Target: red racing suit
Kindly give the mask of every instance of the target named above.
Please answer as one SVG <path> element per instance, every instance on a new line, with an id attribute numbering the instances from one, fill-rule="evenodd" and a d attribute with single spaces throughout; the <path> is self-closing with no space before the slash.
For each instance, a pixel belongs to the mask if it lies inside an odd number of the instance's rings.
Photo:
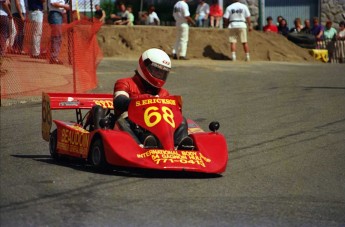
<path id="1" fill-rule="evenodd" d="M 157 96 L 162 97 L 169 96 L 169 92 L 166 89 L 162 88 L 157 88 L 152 86 L 143 79 L 137 74 L 133 75 L 135 76 L 129 78 L 125 78 L 117 80 L 114 86 L 114 99 L 115 99 L 120 95 L 124 95 L 131 99 L 134 98 L 144 98 L 148 97 Z M 120 107 L 116 108 L 116 106 L 113 108 L 121 110 L 122 108 Z"/>
<path id="2" fill-rule="evenodd" d="M 149 84 L 136 73 L 133 77 L 121 79 L 117 80 L 114 86 L 114 102 L 115 117 L 116 119 L 121 116 L 125 118 L 128 117 L 124 114 L 128 109 L 129 102 L 133 98 L 142 98 L 156 96 L 162 97 L 169 96 L 169 92 L 163 88 L 158 88 L 154 87 Z M 188 135 L 188 128 L 186 119 L 185 118 L 181 124 L 175 132 L 174 139 L 175 137 L 175 145 L 178 145 L 180 141 Z M 139 138 L 142 142 L 144 136 L 142 136 L 143 132 L 139 130 L 134 129 L 135 133 Z M 129 120 L 127 120 L 131 127 L 133 130 L 133 126 Z"/>

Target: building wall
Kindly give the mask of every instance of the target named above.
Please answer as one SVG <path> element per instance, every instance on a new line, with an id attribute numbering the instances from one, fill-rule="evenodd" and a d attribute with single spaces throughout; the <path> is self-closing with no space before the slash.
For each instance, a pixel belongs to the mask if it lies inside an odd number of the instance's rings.
<path id="1" fill-rule="evenodd" d="M 345 0 L 321 0 L 321 20 L 323 24 L 328 20 L 330 20 L 332 21 L 334 26 L 337 27 L 340 21 L 345 21 Z"/>

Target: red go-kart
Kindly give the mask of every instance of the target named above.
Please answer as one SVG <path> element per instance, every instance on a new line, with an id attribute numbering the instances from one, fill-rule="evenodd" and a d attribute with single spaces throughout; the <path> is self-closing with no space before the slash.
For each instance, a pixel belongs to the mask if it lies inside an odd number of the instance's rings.
<path id="1" fill-rule="evenodd" d="M 139 143 L 131 129 L 124 124 L 124 119 L 118 119 L 111 124 L 109 115 L 100 120 L 100 128 L 89 130 L 85 128 L 82 110 L 89 110 L 95 105 L 99 105 L 110 112 L 113 108 L 113 96 L 109 94 L 89 94 L 43 93 L 42 100 L 42 137 L 49 142 L 50 155 L 55 159 L 65 156 L 75 157 L 84 159 L 97 168 L 103 168 L 107 166 L 139 168 L 172 171 L 184 171 L 204 173 L 220 174 L 225 171 L 228 159 L 228 153 L 226 141 L 223 135 L 218 132 L 219 122 L 210 123 L 210 132 L 205 132 L 193 121 L 188 118 L 188 132 L 194 143 L 193 149 L 185 150 L 179 150 L 174 145 L 174 133 L 183 120 L 182 113 L 182 101 L 180 96 L 171 96 L 162 98 L 156 97 L 148 98 L 132 99 L 128 111 L 128 117 L 132 122 L 149 131 L 157 138 L 160 144 L 159 148 L 145 148 Z M 52 110 L 67 110 L 76 110 L 76 121 L 68 121 L 52 120 Z M 51 132 L 53 122 L 57 128 Z"/>

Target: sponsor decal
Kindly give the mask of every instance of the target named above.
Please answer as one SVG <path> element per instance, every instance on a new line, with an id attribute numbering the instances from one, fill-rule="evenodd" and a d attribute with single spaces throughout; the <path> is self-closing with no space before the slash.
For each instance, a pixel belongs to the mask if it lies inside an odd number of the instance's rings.
<path id="1" fill-rule="evenodd" d="M 194 151 L 177 151 L 152 149 L 140 154 L 137 154 L 137 158 L 142 159 L 144 159 L 151 158 L 155 164 L 166 163 L 177 163 L 186 164 L 199 165 L 203 167 L 206 167 L 206 163 L 210 163 L 212 159 L 205 157 L 202 153 Z"/>
<path id="2" fill-rule="evenodd" d="M 57 145 L 58 149 L 60 149 L 72 152 L 72 153 L 85 154 L 87 153 L 88 144 L 89 140 L 89 133 L 84 132 L 88 132 L 77 126 L 72 127 L 77 130 L 71 130 L 63 128 L 62 127 L 61 133 L 61 137 Z"/>
<path id="3" fill-rule="evenodd" d="M 60 106 L 79 106 L 80 104 L 80 102 L 78 101 L 68 101 L 64 102 L 60 102 L 59 105 Z"/>
<path id="4" fill-rule="evenodd" d="M 99 105 L 103 107 L 104 108 L 109 109 L 113 109 L 113 101 L 109 100 L 93 100 L 93 102 L 97 105 Z"/>
<path id="5" fill-rule="evenodd" d="M 136 105 L 137 107 L 140 106 L 148 105 L 153 104 L 159 103 L 160 104 L 172 105 L 176 105 L 176 101 L 173 99 L 146 99 L 144 100 L 136 101 Z"/>

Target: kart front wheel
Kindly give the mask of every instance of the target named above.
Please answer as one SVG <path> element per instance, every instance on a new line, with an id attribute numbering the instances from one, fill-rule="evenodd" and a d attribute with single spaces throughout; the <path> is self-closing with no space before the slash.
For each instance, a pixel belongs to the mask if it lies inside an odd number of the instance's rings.
<path id="1" fill-rule="evenodd" d="M 59 158 L 59 154 L 57 152 L 57 131 L 56 129 L 51 133 L 49 141 L 49 149 L 51 157 L 55 160 L 58 160 Z"/>
<path id="2" fill-rule="evenodd" d="M 98 139 L 92 143 L 89 155 L 89 160 L 90 164 L 98 170 L 103 170 L 107 169 L 108 165 L 105 158 L 105 155 L 102 141 L 99 139 Z"/>

